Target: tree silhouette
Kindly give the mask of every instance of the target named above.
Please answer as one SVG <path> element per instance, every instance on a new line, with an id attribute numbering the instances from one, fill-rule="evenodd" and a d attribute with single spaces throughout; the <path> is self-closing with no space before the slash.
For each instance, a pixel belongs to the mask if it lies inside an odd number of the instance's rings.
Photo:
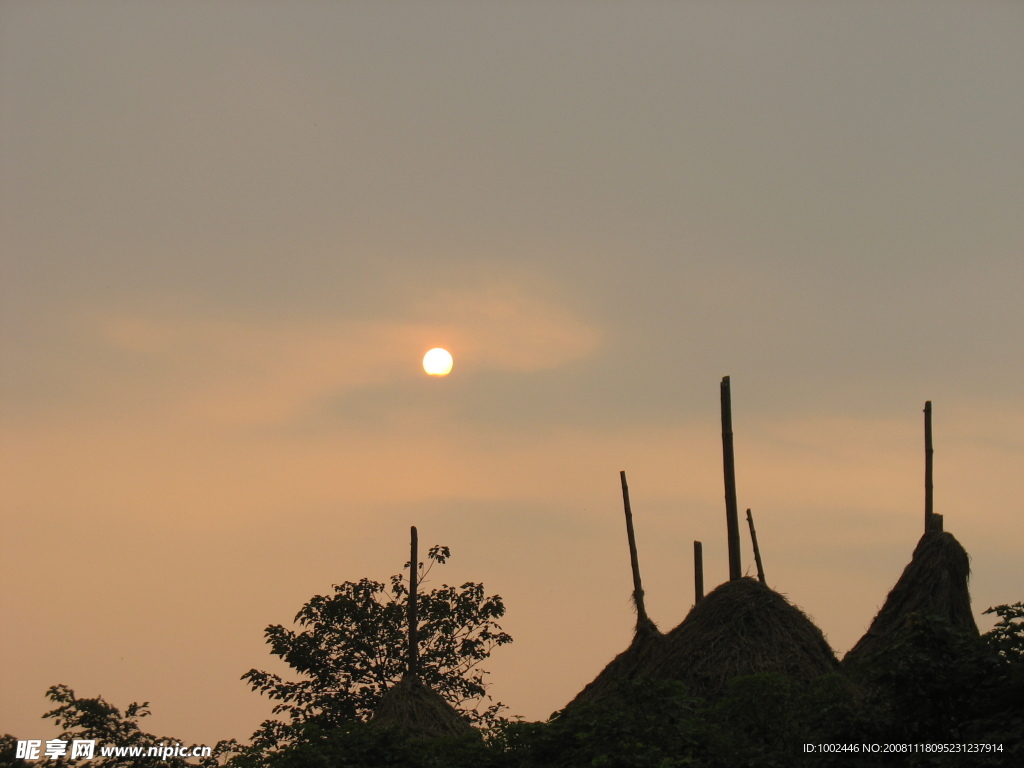
<path id="1" fill-rule="evenodd" d="M 314 596 L 296 615 L 297 632 L 280 625 L 269 625 L 264 632 L 272 651 L 303 677 L 296 681 L 286 681 L 276 674 L 254 669 L 242 676 L 252 687 L 278 701 L 273 711 L 287 719 L 265 721 L 253 737 L 253 750 L 267 750 L 296 739 L 303 730 L 313 725 L 322 730 L 369 719 L 385 691 L 401 678 L 407 667 L 408 603 L 408 579 L 397 574 L 390 579 L 390 586 L 367 578 L 335 585 L 333 594 Z M 419 677 L 475 723 L 488 724 L 499 720 L 503 704 L 489 703 L 481 664 L 496 647 L 513 641 L 496 622 L 506 613 L 500 595 L 485 596 L 483 584 L 468 582 L 457 588 L 446 584 L 429 592 L 420 591 L 418 602 Z M 421 584 L 434 564 L 443 564 L 451 554 L 447 547 L 433 546 L 428 553 L 429 568 L 417 563 Z"/>

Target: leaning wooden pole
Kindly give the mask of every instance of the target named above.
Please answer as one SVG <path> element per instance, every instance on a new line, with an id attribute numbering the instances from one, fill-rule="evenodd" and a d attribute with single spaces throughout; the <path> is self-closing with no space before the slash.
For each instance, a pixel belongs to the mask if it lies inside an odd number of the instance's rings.
<path id="1" fill-rule="evenodd" d="M 721 381 L 721 409 L 724 471 L 729 563 L 729 580 L 735 580 L 742 577 L 741 567 L 740 544 L 734 458 L 731 407 L 730 378 L 726 375 Z"/>
<path id="2" fill-rule="evenodd" d="M 763 584 L 766 584 L 761 557 L 757 540 L 751 509 L 746 509 L 746 516 L 749 528 L 754 554 L 758 577 L 759 581 Z"/>
<path id="3" fill-rule="evenodd" d="M 646 613 L 640 574 L 629 495 L 625 471 L 620 471 L 620 477 L 624 508 L 633 582 L 633 601 L 637 611 L 637 626 L 648 623 L 649 619 Z"/>
<path id="4" fill-rule="evenodd" d="M 933 455 L 932 432 L 932 406 L 931 401 L 926 401 L 924 411 L 925 451 L 925 533 L 932 529 L 933 501 Z"/>
<path id="5" fill-rule="evenodd" d="M 418 677 L 418 646 L 417 627 L 418 623 L 417 610 L 418 566 L 418 540 L 417 529 L 413 525 L 411 532 L 410 581 L 408 607 L 408 674 L 413 677 Z"/>
<path id="6" fill-rule="evenodd" d="M 695 595 L 695 604 L 700 603 L 704 596 L 703 560 L 702 551 L 702 543 L 696 540 L 693 542 L 694 554 Z"/>

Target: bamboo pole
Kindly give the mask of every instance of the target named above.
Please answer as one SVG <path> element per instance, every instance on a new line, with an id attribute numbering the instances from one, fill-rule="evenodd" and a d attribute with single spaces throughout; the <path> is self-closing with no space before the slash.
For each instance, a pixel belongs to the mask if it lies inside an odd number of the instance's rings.
<path id="1" fill-rule="evenodd" d="M 759 581 L 763 584 L 766 584 L 761 557 L 757 540 L 751 509 L 746 509 L 746 515 L 752 542 Z"/>
<path id="2" fill-rule="evenodd" d="M 932 530 L 933 500 L 933 456 L 932 431 L 932 406 L 931 401 L 926 401 L 924 410 L 925 448 L 925 532 Z"/>
<path id="3" fill-rule="evenodd" d="M 620 471 L 620 477 L 624 508 L 633 582 L 633 601 L 637 611 L 637 626 L 649 621 L 645 608 L 644 597 L 639 569 L 637 549 L 636 545 L 631 508 L 625 471 Z"/>
<path id="4" fill-rule="evenodd" d="M 418 646 L 417 627 L 418 623 L 417 610 L 418 566 L 418 539 L 417 530 L 414 525 L 411 529 L 410 583 L 408 606 L 408 671 L 411 676 L 418 676 Z"/>
<path id="5" fill-rule="evenodd" d="M 740 544 L 733 444 L 730 383 L 729 376 L 724 376 L 720 386 L 724 470 L 729 566 L 729 580 L 742 578 L 740 551 Z"/>
<path id="6" fill-rule="evenodd" d="M 696 540 L 693 542 L 694 554 L 695 592 L 695 604 L 699 604 L 702 601 L 704 594 L 703 561 L 702 550 L 702 543 Z"/>

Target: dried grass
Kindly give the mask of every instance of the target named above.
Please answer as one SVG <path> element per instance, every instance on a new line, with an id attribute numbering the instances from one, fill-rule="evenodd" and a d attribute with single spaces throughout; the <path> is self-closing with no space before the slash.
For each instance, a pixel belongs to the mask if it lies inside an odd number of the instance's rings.
<path id="1" fill-rule="evenodd" d="M 472 726 L 441 695 L 431 689 L 414 676 L 406 674 L 398 683 L 388 690 L 382 698 L 370 722 L 374 726 L 398 730 L 412 737 L 433 738 L 444 736 L 456 736 L 472 731 Z"/>
<path id="2" fill-rule="evenodd" d="M 692 609 L 682 623 L 665 636 L 658 653 L 644 672 L 645 676 L 684 681 L 697 696 L 713 697 L 724 691 L 729 680 L 735 677 L 766 672 L 782 673 L 797 681 L 808 681 L 838 669 L 838 661 L 820 629 L 798 608 L 793 605 L 783 596 L 752 578 L 741 578 L 721 584 Z"/>
<path id="3" fill-rule="evenodd" d="M 909 626 L 915 616 L 935 618 L 948 622 L 950 626 L 977 636 L 978 630 L 972 611 L 969 590 L 970 560 L 968 554 L 951 533 L 938 531 L 931 531 L 924 534 L 915 548 L 911 560 L 890 592 L 866 633 L 845 656 L 843 665 L 876 655 L 891 647 Z"/>

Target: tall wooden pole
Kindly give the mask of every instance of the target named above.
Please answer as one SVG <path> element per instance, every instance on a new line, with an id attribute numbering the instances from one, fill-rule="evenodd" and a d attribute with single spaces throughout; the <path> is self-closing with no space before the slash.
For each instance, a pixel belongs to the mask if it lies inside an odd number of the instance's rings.
<path id="1" fill-rule="evenodd" d="M 742 578 L 741 567 L 740 543 L 737 502 L 731 409 L 730 381 L 728 376 L 724 376 L 721 383 L 721 409 L 724 471 L 729 563 L 729 580 Z"/>
<path id="2" fill-rule="evenodd" d="M 696 540 L 693 542 L 694 554 L 695 595 L 695 604 L 698 604 L 703 599 L 704 593 L 703 565 L 702 548 L 702 543 Z"/>
<path id="3" fill-rule="evenodd" d="M 751 537 L 757 571 L 759 580 L 762 584 L 766 584 L 761 557 L 757 540 L 751 509 L 746 509 L 746 516 Z"/>
<path id="4" fill-rule="evenodd" d="M 412 676 L 418 676 L 417 598 L 418 580 L 418 539 L 417 530 L 414 525 L 411 529 L 410 583 L 410 588 L 408 606 L 408 623 L 409 627 L 408 648 L 408 673 Z"/>
<path id="5" fill-rule="evenodd" d="M 932 432 L 932 406 L 931 401 L 926 401 L 924 410 L 925 448 L 925 533 L 932 529 L 933 503 L 933 455 Z"/>
<path id="6" fill-rule="evenodd" d="M 624 508 L 633 580 L 633 601 L 637 611 L 637 627 L 642 623 L 646 624 L 649 620 L 645 610 L 644 597 L 639 569 L 638 560 L 629 495 L 625 471 L 620 471 L 620 477 Z"/>

